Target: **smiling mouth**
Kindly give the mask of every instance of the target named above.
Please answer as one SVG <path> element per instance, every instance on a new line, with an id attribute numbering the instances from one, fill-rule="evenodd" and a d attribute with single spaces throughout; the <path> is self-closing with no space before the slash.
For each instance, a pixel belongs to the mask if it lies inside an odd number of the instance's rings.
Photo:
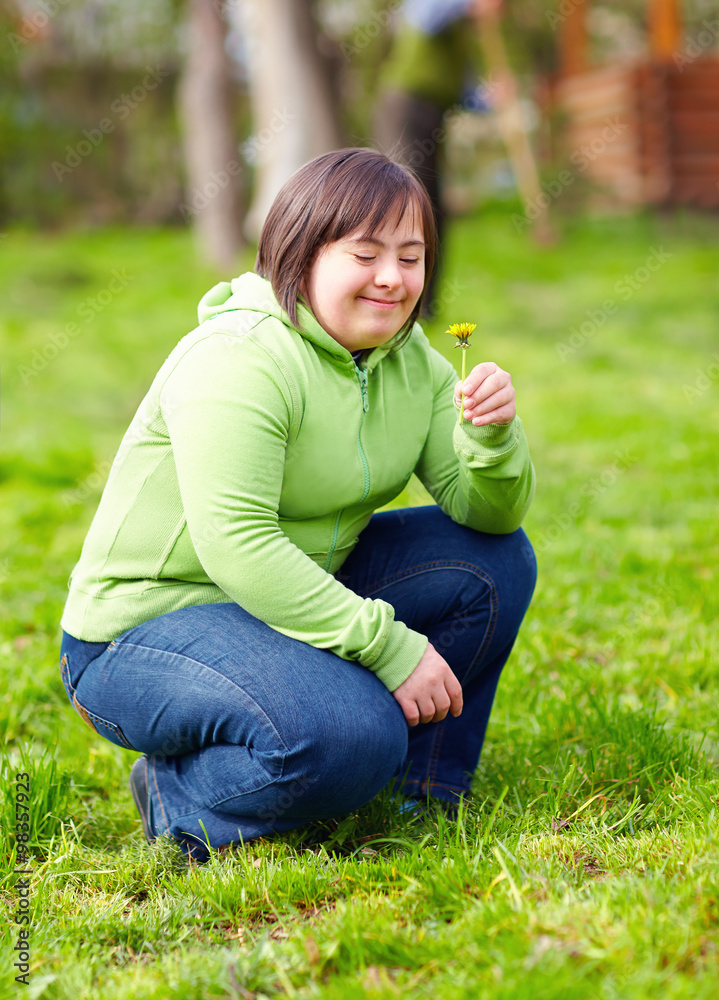
<path id="1" fill-rule="evenodd" d="M 363 301 L 368 303 L 373 306 L 382 309 L 391 309 L 400 304 L 401 300 L 379 300 L 361 296 L 359 298 Z"/>

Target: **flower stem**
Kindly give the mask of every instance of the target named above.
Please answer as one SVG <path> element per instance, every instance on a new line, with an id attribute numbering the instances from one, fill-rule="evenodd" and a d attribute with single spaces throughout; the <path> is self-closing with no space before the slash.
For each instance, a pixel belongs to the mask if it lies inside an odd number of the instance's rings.
<path id="1" fill-rule="evenodd" d="M 463 347 L 462 352 L 462 382 L 464 383 L 466 375 L 465 374 L 466 351 Z M 459 419 L 459 424 L 461 424 L 463 420 L 464 410 L 464 393 L 461 393 L 461 403 Z"/>

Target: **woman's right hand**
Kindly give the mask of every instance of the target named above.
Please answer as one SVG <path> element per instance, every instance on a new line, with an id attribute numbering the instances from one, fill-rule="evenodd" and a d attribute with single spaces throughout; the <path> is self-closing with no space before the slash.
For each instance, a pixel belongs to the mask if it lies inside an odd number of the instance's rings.
<path id="1" fill-rule="evenodd" d="M 460 716 L 463 705 L 462 689 L 455 675 L 443 657 L 429 644 L 413 673 L 392 693 L 399 704 L 410 727 L 416 726 L 420 722 L 425 723 L 442 721 L 450 710 L 454 717 Z"/>

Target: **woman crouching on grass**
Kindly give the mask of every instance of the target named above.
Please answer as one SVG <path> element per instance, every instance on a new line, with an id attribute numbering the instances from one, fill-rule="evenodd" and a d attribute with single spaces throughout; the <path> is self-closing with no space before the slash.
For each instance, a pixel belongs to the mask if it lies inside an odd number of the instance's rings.
<path id="1" fill-rule="evenodd" d="M 198 861 L 214 849 L 357 810 L 396 777 L 409 798 L 456 803 L 471 787 L 498 681 L 533 593 L 536 563 L 520 523 L 531 500 L 535 478 L 509 375 L 491 361 L 477 365 L 465 379 L 464 420 L 459 424 L 460 384 L 451 364 L 433 349 L 416 321 L 435 256 L 435 228 L 428 194 L 410 171 L 371 149 L 346 149 L 321 156 L 297 171 L 277 196 L 262 231 L 255 271 L 216 286 L 199 303 L 199 326 L 180 341 L 161 368 L 121 444 L 71 582 L 62 622 L 61 673 L 68 696 L 85 723 L 112 743 L 143 754 L 131 767 L 130 786 L 148 841 L 167 833 Z M 404 489 L 415 472 L 438 505 L 373 513 Z"/>

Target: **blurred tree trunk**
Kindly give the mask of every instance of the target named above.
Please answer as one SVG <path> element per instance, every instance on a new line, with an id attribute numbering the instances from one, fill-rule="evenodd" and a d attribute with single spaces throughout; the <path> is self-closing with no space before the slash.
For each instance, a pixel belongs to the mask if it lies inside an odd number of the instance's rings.
<path id="1" fill-rule="evenodd" d="M 187 0 L 189 49 L 179 86 L 179 113 L 182 129 L 188 193 L 181 211 L 195 229 L 202 255 L 210 263 L 224 269 L 233 269 L 243 243 L 239 187 L 240 159 L 235 140 L 231 106 L 231 83 L 225 46 L 226 27 L 218 5 L 212 0 Z"/>
<path id="2" fill-rule="evenodd" d="M 342 146 L 335 86 L 327 63 L 318 46 L 318 28 L 314 19 L 312 0 L 244 0 L 243 22 L 250 37 L 249 72 L 254 132 L 244 145 L 246 157 L 255 168 L 255 195 L 244 226 L 248 238 L 257 238 L 268 209 L 283 183 L 305 162 L 323 153 Z"/>

